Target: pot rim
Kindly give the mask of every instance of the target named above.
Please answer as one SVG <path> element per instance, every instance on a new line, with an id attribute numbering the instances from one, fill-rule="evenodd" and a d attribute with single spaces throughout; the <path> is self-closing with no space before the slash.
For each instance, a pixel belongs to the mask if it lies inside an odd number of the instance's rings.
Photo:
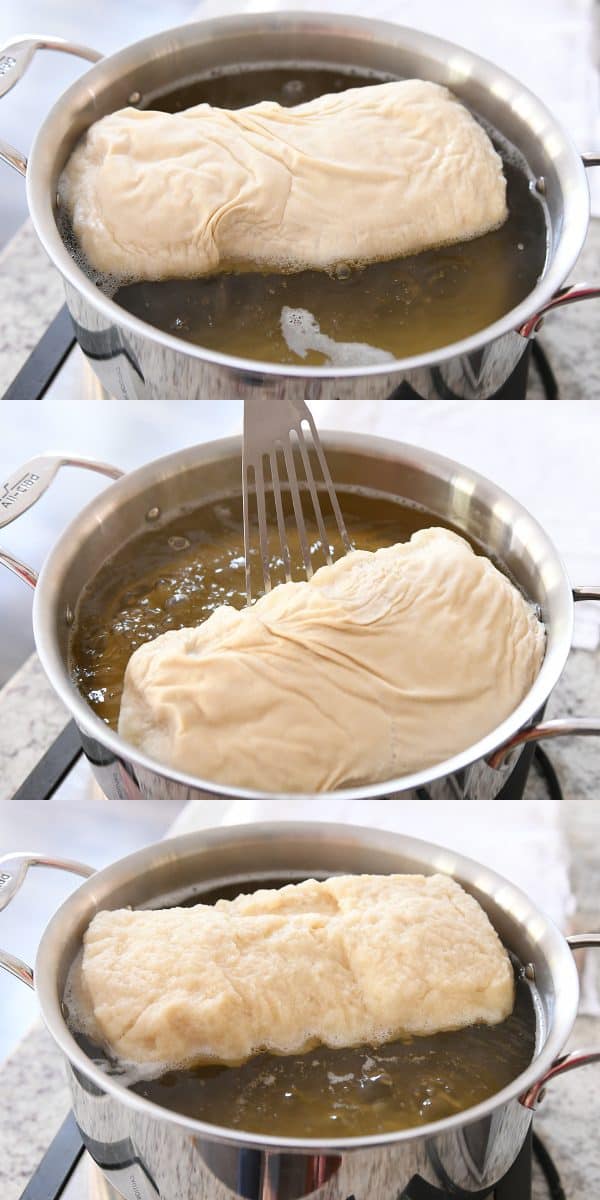
<path id="1" fill-rule="evenodd" d="M 573 600 L 566 569 L 551 540 L 537 520 L 505 491 L 479 473 L 437 453 L 391 439 L 349 432 L 321 431 L 321 438 L 326 454 L 337 447 L 343 451 L 370 452 L 376 457 L 391 457 L 400 464 L 412 462 L 443 477 L 461 473 L 468 487 L 473 483 L 493 492 L 496 503 L 516 507 L 519 518 L 532 527 L 559 574 L 561 601 L 565 623 L 562 649 L 556 646 L 546 653 L 539 673 L 528 693 L 509 716 L 478 742 L 446 760 L 410 774 L 369 785 L 341 788 L 329 793 L 279 793 L 230 786 L 193 776 L 163 764 L 131 745 L 94 713 L 73 681 L 59 649 L 53 624 L 55 615 L 53 600 L 57 572 L 72 559 L 80 540 L 80 526 L 98 521 L 98 509 L 119 491 L 124 499 L 137 492 L 140 481 L 146 486 L 156 482 L 157 471 L 204 461 L 218 461 L 235 455 L 241 457 L 241 436 L 233 436 L 188 447 L 141 466 L 105 488 L 69 523 L 44 561 L 33 597 L 33 629 L 37 653 L 52 686 L 83 732 L 108 749 L 118 760 L 196 791 L 200 788 L 209 795 L 254 800 L 267 797 L 293 800 L 318 799 L 327 794 L 349 800 L 375 798 L 424 786 L 488 757 L 535 717 L 544 706 L 564 668 L 570 650 L 573 621 Z"/>
<path id="2" fill-rule="evenodd" d="M 61 905 L 43 932 L 35 963 L 35 988 L 47 1029 L 71 1065 L 116 1100 L 155 1119 L 165 1120 L 213 1141 L 308 1154 L 367 1149 L 444 1134 L 488 1116 L 498 1108 L 526 1093 L 543 1075 L 563 1049 L 573 1027 L 579 1003 L 579 978 L 573 955 L 560 929 L 536 907 L 525 893 L 496 872 L 459 853 L 416 838 L 366 826 L 304 821 L 279 821 L 230 826 L 197 831 L 164 840 L 139 850 L 96 872 Z M 150 865 L 180 856 L 185 849 L 207 851 L 226 840 L 233 844 L 251 838 L 299 840 L 315 834 L 322 839 L 333 839 L 341 833 L 355 842 L 388 848 L 394 843 L 425 866 L 450 875 L 490 897 L 524 927 L 532 940 L 549 939 L 548 957 L 551 962 L 553 985 L 560 977 L 560 992 L 553 1016 L 552 1029 L 546 1030 L 537 1005 L 536 1042 L 541 1028 L 547 1035 L 526 1070 L 488 1100 L 443 1120 L 414 1128 L 357 1138 L 308 1139 L 265 1136 L 214 1125 L 173 1112 L 134 1093 L 97 1067 L 77 1044 L 65 1021 L 51 964 L 62 949 L 73 909 L 80 909 L 82 901 L 90 900 L 95 912 L 103 901 L 98 886 L 115 887 L 144 873 Z"/>
<path id="3" fill-rule="evenodd" d="M 590 212 L 589 188 L 583 161 L 569 134 L 536 95 L 508 73 L 486 59 L 447 40 L 397 23 L 324 12 L 292 11 L 249 13 L 208 19 L 174 27 L 138 41 L 100 60 L 62 94 L 40 126 L 32 147 L 26 175 L 26 188 L 29 211 L 39 240 L 66 282 L 110 323 L 173 352 L 247 376 L 305 379 L 346 379 L 382 376 L 429 366 L 477 351 L 504 335 L 514 333 L 549 302 L 567 278 L 578 257 L 586 237 Z M 290 32 L 312 30 L 316 37 L 332 29 L 359 39 L 377 36 L 387 43 L 401 37 L 404 45 L 426 47 L 446 60 L 455 61 L 457 73 L 476 74 L 487 87 L 492 80 L 504 87 L 508 103 L 528 110 L 538 129 L 552 144 L 553 158 L 561 151 L 567 158 L 572 179 L 564 194 L 564 216 L 555 249 L 551 248 L 544 273 L 529 295 L 501 318 L 468 337 L 435 350 L 383 363 L 352 367 L 315 367 L 266 362 L 213 351 L 173 336 L 132 315 L 101 292 L 72 257 L 62 239 L 55 220 L 48 178 L 54 167 L 53 132 L 55 122 L 84 96 L 88 101 L 95 84 L 118 68 L 124 71 L 134 64 L 142 50 L 151 56 L 168 39 L 188 40 L 197 36 L 218 37 L 237 31 L 283 30 L 291 28 Z"/>

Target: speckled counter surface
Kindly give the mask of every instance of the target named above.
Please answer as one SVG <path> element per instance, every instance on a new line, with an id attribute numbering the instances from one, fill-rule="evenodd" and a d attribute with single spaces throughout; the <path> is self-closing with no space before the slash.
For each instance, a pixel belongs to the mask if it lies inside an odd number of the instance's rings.
<path id="1" fill-rule="evenodd" d="M 68 722 L 68 715 L 64 707 L 55 695 L 36 655 L 32 655 L 23 666 L 0 691 L 0 702 L 3 718 L 0 724 L 0 801 L 10 798 L 40 760 L 49 746 Z"/>
<path id="2" fill-rule="evenodd" d="M 63 286 L 59 274 L 50 263 L 30 223 L 26 222 L 0 254 L 0 396 L 4 393 L 64 302 Z"/>
<path id="3" fill-rule="evenodd" d="M 596 717 L 600 725 L 600 651 L 572 650 L 561 678 L 551 697 L 545 714 L 547 719 L 563 717 Z M 557 772 L 564 796 L 568 800 L 596 800 L 600 810 L 600 737 L 587 737 L 572 737 L 543 742 L 543 745 Z M 543 798 L 548 795 L 543 782 L 532 772 L 528 783 L 527 796 L 533 798 Z"/>
<path id="4" fill-rule="evenodd" d="M 61 306 L 64 297 L 60 277 L 41 248 L 31 224 L 27 222 L 0 255 L 0 396 L 4 393 Z M 544 328 L 542 341 L 549 354 L 558 382 L 560 395 L 566 399 L 583 399 L 600 396 L 600 314 L 598 302 L 589 301 L 573 305 L 548 319 Z M 600 218 L 592 219 L 582 253 L 570 281 L 600 283 Z M 539 385 L 534 385 L 530 392 L 531 398 L 540 398 Z"/>
<path id="5" fill-rule="evenodd" d="M 0 1088 L 3 1098 L 0 1108 L 0 1191 L 4 1200 L 17 1200 L 69 1110 L 70 1101 L 68 1088 L 60 1054 L 42 1025 L 36 1025 L 11 1056 L 0 1068 Z"/>
<path id="6" fill-rule="evenodd" d="M 68 1111 L 69 1099 L 60 1057 L 49 1037 L 40 1026 L 35 1026 L 0 1069 L 0 1093 L 4 1100 L 0 1107 L 0 1194 L 4 1200 L 18 1200 L 26 1183 Z M 553 1157 L 560 1173 L 568 1200 L 595 1200 L 600 1194 L 600 1141 L 597 1135 L 600 1124 L 600 1065 L 592 1065 L 564 1077 L 550 1086 L 537 1116 L 535 1126 Z M 600 929 L 600 805 L 583 802 L 563 803 L 561 813 L 572 859 L 571 878 L 577 900 L 576 929 Z M 599 1016 L 579 1016 L 569 1046 L 600 1046 L 600 1020 Z M 533 1200 L 549 1200 L 546 1184 L 536 1168 Z M 600 955 L 591 953 L 589 965 L 596 989 L 600 983 Z"/>

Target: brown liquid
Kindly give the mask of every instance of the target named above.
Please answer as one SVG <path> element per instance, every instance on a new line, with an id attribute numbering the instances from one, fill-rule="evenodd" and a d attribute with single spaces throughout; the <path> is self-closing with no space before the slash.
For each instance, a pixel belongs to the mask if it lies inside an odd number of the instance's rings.
<path id="1" fill-rule="evenodd" d="M 210 503 L 169 519 L 164 525 L 144 529 L 105 563 L 80 597 L 70 646 L 73 679 L 94 711 L 115 729 L 117 725 L 125 667 L 136 647 L 171 629 L 197 625 L 224 603 L 240 608 L 246 603 L 241 495 Z M 340 489 L 338 493 L 350 537 L 358 549 L 370 550 L 408 540 L 415 530 L 435 525 L 451 528 L 448 523 L 420 509 L 380 496 L 346 492 Z M 275 544 L 275 515 L 270 501 L 266 507 L 270 518 L 273 583 L 284 581 L 283 565 Z M 294 579 L 305 578 L 295 526 L 287 520 Z M 312 556 L 315 570 L 325 562 L 315 526 L 306 509 L 306 523 L 312 542 Z M 335 554 L 341 553 L 335 522 L 323 503 L 327 531 Z M 258 564 L 255 558 L 254 594 L 259 593 Z M 291 506 L 286 503 L 287 517 Z"/>
<path id="2" fill-rule="evenodd" d="M 239 1066 L 204 1065 L 193 1069 L 169 1071 L 156 1080 L 130 1083 L 132 1090 L 160 1106 L 215 1125 L 280 1137 L 354 1137 L 416 1127 L 451 1116 L 488 1099 L 514 1080 L 531 1062 L 535 1049 L 535 1014 L 530 987 L 516 968 L 516 1003 L 510 1018 L 496 1026 L 481 1025 L 431 1036 L 400 1039 L 375 1048 L 367 1045 L 343 1049 L 316 1048 L 305 1053 L 286 1056 L 259 1054 Z M 110 1073 L 120 1069 L 74 1029 L 87 1054 L 99 1060 Z M 232 897 L 240 892 L 240 885 L 201 895 L 202 903 L 210 903 L 222 895 Z M 250 892 L 258 886 L 279 887 L 290 880 L 263 880 L 242 888 Z"/>
<path id="3" fill-rule="evenodd" d="M 401 358 L 445 346 L 481 330 L 511 310 L 532 290 L 543 271 L 547 252 L 547 229 L 543 205 L 531 187 L 524 163 L 515 166 L 515 151 L 493 135 L 494 144 L 503 158 L 508 190 L 509 217 L 502 228 L 469 242 L 435 249 L 401 259 L 373 263 L 361 268 L 340 264 L 337 273 L 307 270 L 296 274 L 264 273 L 246 270 L 195 279 L 133 284 L 119 288 L 114 298 L 123 308 L 162 330 L 207 349 L 262 361 L 314 366 L 328 361 L 322 351 L 310 350 L 303 358 L 289 348 L 280 331 L 281 307 L 307 310 L 318 322 L 321 332 L 337 342 L 364 343 Z M 271 99 L 288 106 L 308 101 L 320 95 L 383 81 L 372 75 L 343 73 L 337 68 L 302 67 L 264 68 L 212 77 L 162 95 L 145 98 L 145 106 L 174 112 L 202 102 L 233 108 Z M 357 354 L 350 366 L 360 362 Z"/>
<path id="4" fill-rule="evenodd" d="M 363 1046 L 346 1049 L 330 1049 L 320 1046 L 300 1056 L 258 1055 L 239 1067 L 206 1066 L 184 1071 L 170 1071 L 157 1080 L 133 1085 L 133 1091 L 164 1107 L 213 1124 L 278 1136 L 303 1137 L 342 1137 L 363 1136 L 414 1127 L 451 1116 L 490 1098 L 514 1079 L 530 1064 L 534 1051 L 534 1029 L 531 999 L 527 985 L 521 981 L 517 989 L 517 1002 L 513 1015 L 497 1026 L 478 1025 L 464 1030 L 396 1041 L 377 1047 Z"/>

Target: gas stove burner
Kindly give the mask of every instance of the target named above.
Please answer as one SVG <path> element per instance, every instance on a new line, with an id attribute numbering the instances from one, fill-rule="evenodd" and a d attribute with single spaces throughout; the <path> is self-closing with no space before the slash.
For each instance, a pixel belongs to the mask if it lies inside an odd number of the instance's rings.
<path id="1" fill-rule="evenodd" d="M 84 1149 L 72 1112 L 66 1119 L 22 1195 L 20 1200 L 117 1200 L 122 1200 L 122 1194 L 115 1189 Z M 532 1200 L 532 1169 L 534 1160 L 545 1183 L 548 1200 L 567 1200 L 553 1160 L 540 1139 L 531 1130 L 517 1159 L 506 1176 L 491 1193 L 480 1193 L 471 1200 Z M 456 1196 L 451 1196 L 416 1176 L 399 1195 L 397 1200 L 456 1200 Z M 350 1196 L 346 1200 L 364 1200 L 360 1197 Z"/>

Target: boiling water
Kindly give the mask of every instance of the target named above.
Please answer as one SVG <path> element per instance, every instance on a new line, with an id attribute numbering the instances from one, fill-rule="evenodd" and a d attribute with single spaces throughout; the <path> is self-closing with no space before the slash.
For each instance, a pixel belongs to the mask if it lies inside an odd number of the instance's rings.
<path id="1" fill-rule="evenodd" d="M 205 1066 L 185 1071 L 170 1071 L 158 1079 L 132 1085 L 134 1091 L 164 1107 L 213 1124 L 283 1137 L 341 1137 L 364 1136 L 414 1127 L 451 1116 L 488 1099 L 514 1080 L 530 1063 L 534 1053 L 535 1029 L 531 998 L 527 984 L 521 979 L 517 984 L 517 1002 L 511 1017 L 497 1026 L 478 1025 L 465 1030 L 399 1040 L 377 1047 L 363 1046 L 346 1049 L 318 1047 L 302 1055 L 282 1056 L 262 1054 L 237 1067 Z"/>
<path id="2" fill-rule="evenodd" d="M 363 365 L 426 352 L 457 341 L 484 328 L 511 310 L 532 290 L 543 271 L 547 253 L 547 219 L 523 156 L 491 130 L 487 129 L 504 161 L 510 217 L 500 229 L 466 243 L 429 250 L 417 255 L 359 267 L 341 261 L 331 273 L 308 270 L 294 274 L 268 273 L 243 268 L 193 280 L 173 280 L 120 286 L 114 296 L 117 304 L 165 332 L 211 350 L 269 362 L 316 366 L 327 364 L 342 366 Z M 302 64 L 293 68 L 257 68 L 212 76 L 162 94 L 145 97 L 144 106 L 174 112 L 202 102 L 234 108 L 271 98 L 288 107 L 324 94 L 380 82 L 391 77 Z"/>
<path id="3" fill-rule="evenodd" d="M 319 1046 L 305 1053 L 285 1056 L 261 1053 L 239 1066 L 205 1065 L 189 1069 L 169 1071 L 155 1079 L 140 1079 L 104 1054 L 100 1047 L 80 1032 L 82 1024 L 67 1000 L 66 1015 L 81 1046 L 109 1073 L 118 1075 L 134 1092 L 172 1111 L 216 1125 L 273 1136 L 314 1138 L 365 1136 L 419 1126 L 454 1115 L 493 1096 L 525 1070 L 535 1054 L 536 1016 L 532 990 L 515 962 L 516 1004 L 510 1017 L 497 1026 L 473 1026 L 463 1030 L 422 1037 L 409 1037 L 375 1047 L 366 1045 L 344 1049 Z M 232 897 L 240 891 L 240 885 L 201 895 L 202 903 L 210 903 L 223 895 Z M 278 879 L 243 886 L 244 892 L 263 886 L 279 887 L 290 880 Z"/>
<path id="4" fill-rule="evenodd" d="M 113 728 L 117 726 L 125 667 L 136 647 L 171 629 L 197 625 L 224 603 L 240 608 L 246 604 L 242 506 L 240 494 L 174 516 L 163 525 L 147 528 L 123 546 L 99 571 L 80 597 L 71 644 L 71 666 L 74 680 L 93 709 Z M 419 508 L 386 497 L 340 489 L 338 493 L 349 533 L 357 549 L 372 550 L 409 539 L 414 531 L 433 525 L 452 527 L 448 523 Z M 272 582 L 284 581 L 283 563 L 274 543 L 276 524 L 274 508 L 269 494 L 267 508 L 272 540 Z M 294 579 L 305 578 L 295 524 L 287 521 Z M 325 562 L 314 522 L 306 515 L 308 534 L 313 539 L 311 552 L 315 570 Z M 326 527 L 333 549 L 340 552 L 335 521 L 322 502 Z M 256 596 L 260 590 L 256 555 L 254 576 Z M 287 517 L 290 512 L 289 496 L 284 496 Z"/>

